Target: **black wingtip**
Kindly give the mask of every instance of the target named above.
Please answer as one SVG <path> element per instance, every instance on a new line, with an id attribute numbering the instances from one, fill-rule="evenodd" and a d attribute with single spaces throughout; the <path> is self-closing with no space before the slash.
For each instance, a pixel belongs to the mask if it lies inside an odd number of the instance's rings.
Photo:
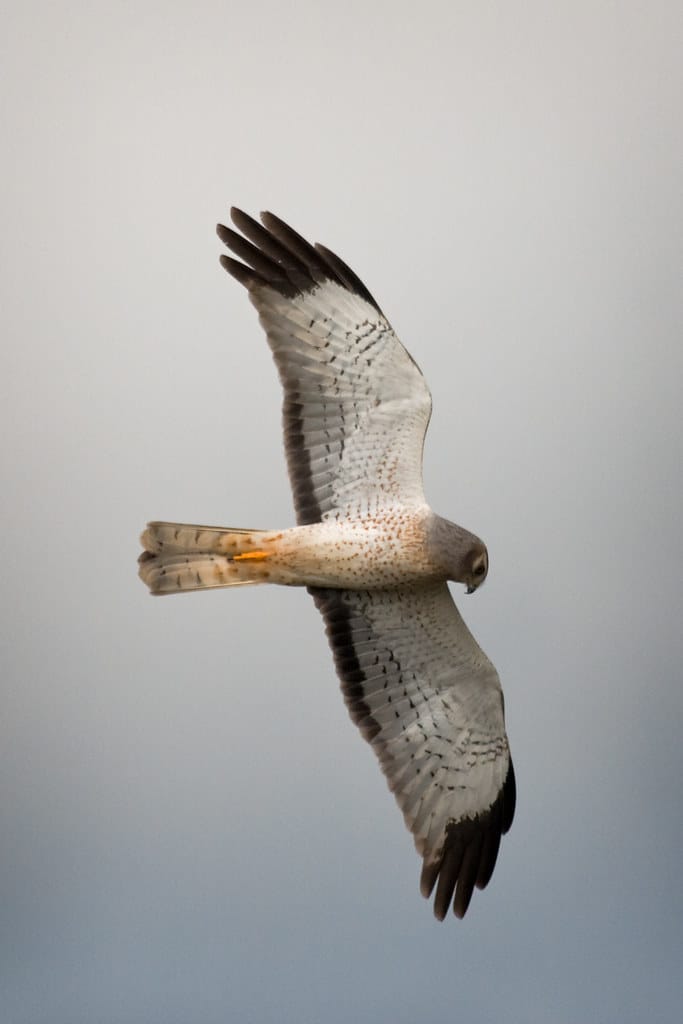
<path id="1" fill-rule="evenodd" d="M 233 223 L 242 231 L 245 226 L 247 227 L 252 225 L 261 226 L 253 218 L 241 209 L 235 206 L 230 206 L 230 216 Z"/>
<path id="2" fill-rule="evenodd" d="M 454 915 L 461 920 L 465 915 L 469 906 L 477 879 L 484 836 L 480 833 L 475 836 L 466 849 L 460 867 L 453 905 Z"/>
<path id="3" fill-rule="evenodd" d="M 255 271 L 231 257 L 221 254 L 219 260 L 222 267 L 233 277 L 250 291 L 259 286 L 264 286 L 269 283 Z"/>
<path id="4" fill-rule="evenodd" d="M 269 210 L 261 211 L 261 223 L 234 205 L 230 210 L 230 219 L 241 235 L 221 224 L 216 227 L 218 236 L 231 252 L 256 273 L 237 273 L 232 264 L 223 264 L 233 276 L 251 290 L 257 287 L 268 286 L 288 298 L 311 291 L 325 281 L 332 281 L 368 302 L 381 312 L 378 304 L 358 276 L 338 257 L 324 246 L 312 244 Z"/>
<path id="5" fill-rule="evenodd" d="M 420 890 L 421 894 L 425 899 L 429 899 L 433 890 L 439 871 L 439 861 L 429 861 L 426 859 L 424 860 L 420 879 Z"/>
<path id="6" fill-rule="evenodd" d="M 463 918 L 468 910 L 475 887 L 479 889 L 485 888 L 493 874 L 499 850 L 501 837 L 511 827 L 515 806 L 515 781 L 514 770 L 510 761 L 505 782 L 495 802 L 487 811 L 475 818 L 452 823 L 448 826 L 441 859 L 434 861 L 424 861 L 420 879 L 420 891 L 425 898 L 429 898 L 436 884 L 433 909 L 437 920 L 443 921 L 451 904 L 456 918 Z"/>

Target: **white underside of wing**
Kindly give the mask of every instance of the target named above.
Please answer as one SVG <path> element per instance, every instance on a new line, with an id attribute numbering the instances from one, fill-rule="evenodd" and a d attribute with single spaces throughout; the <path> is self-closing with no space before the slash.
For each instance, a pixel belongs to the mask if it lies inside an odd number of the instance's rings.
<path id="1" fill-rule="evenodd" d="M 502 790 L 509 767 L 509 754 L 504 725 L 501 691 L 497 673 L 462 621 L 445 583 L 401 591 L 344 592 L 342 598 L 348 614 L 348 634 L 338 634 L 337 663 L 350 712 L 375 749 L 420 854 L 435 859 L 443 846 L 448 824 L 479 817 L 493 805 Z M 335 648 L 334 635 L 328 621 L 328 632 Z"/>
<path id="2" fill-rule="evenodd" d="M 329 280 L 306 293 L 289 299 L 266 287 L 253 297 L 273 352 L 285 392 L 285 438 L 294 491 L 302 487 L 318 505 L 320 518 L 358 517 L 395 504 L 421 505 L 425 502 L 422 484 L 422 448 L 431 410 L 431 396 L 420 370 L 397 338 L 388 322 L 370 303 Z"/>

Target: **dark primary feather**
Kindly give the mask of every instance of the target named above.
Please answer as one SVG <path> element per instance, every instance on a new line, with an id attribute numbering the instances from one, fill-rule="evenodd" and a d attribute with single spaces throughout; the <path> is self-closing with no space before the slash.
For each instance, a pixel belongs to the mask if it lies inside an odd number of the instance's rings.
<path id="1" fill-rule="evenodd" d="M 217 227 L 217 233 L 226 246 L 245 263 L 223 256 L 221 262 L 225 269 L 250 290 L 261 285 L 267 285 L 289 298 L 313 289 L 316 285 L 328 280 L 336 282 L 368 302 L 379 312 L 379 306 L 359 277 L 338 257 L 324 246 L 311 244 L 279 218 L 269 212 L 262 212 L 262 225 L 242 211 L 233 207 L 230 218 L 245 238 L 220 223 Z"/>
<path id="2" fill-rule="evenodd" d="M 420 879 L 420 890 L 425 899 L 430 896 L 438 879 L 434 903 L 434 913 L 439 920 L 443 920 L 452 902 L 456 917 L 462 918 L 468 908 L 474 888 L 484 889 L 491 879 L 497 858 L 501 837 L 508 832 L 513 820 L 516 800 L 516 788 L 513 764 L 510 759 L 508 773 L 502 791 L 491 808 L 475 819 L 468 819 L 448 826 L 446 842 L 441 860 L 429 863 L 425 860 Z"/>

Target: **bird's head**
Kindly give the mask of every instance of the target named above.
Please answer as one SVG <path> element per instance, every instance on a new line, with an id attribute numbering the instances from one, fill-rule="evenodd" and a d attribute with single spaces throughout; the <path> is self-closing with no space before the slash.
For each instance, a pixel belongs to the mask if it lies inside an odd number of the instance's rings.
<path id="1" fill-rule="evenodd" d="M 431 513 L 426 526 L 426 539 L 431 560 L 443 571 L 447 579 L 465 585 L 468 594 L 474 592 L 485 580 L 488 570 L 488 553 L 486 547 L 479 537 L 460 526 Z"/>
<path id="2" fill-rule="evenodd" d="M 488 570 L 488 555 L 486 547 L 482 544 L 475 547 L 468 553 L 465 577 L 464 581 L 466 585 L 466 593 L 470 594 L 476 591 L 479 586 L 485 581 Z"/>

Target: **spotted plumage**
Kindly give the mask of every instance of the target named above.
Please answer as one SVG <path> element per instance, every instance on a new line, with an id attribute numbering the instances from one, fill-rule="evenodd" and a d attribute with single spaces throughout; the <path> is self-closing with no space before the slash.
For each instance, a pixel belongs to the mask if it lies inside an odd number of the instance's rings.
<path id="1" fill-rule="evenodd" d="M 467 629 L 450 595 L 446 580 L 463 583 L 471 593 L 484 581 L 489 567 L 486 548 L 475 535 L 431 512 L 422 489 L 422 449 L 431 411 L 431 396 L 418 366 L 399 341 L 374 298 L 351 269 L 325 247 L 311 245 L 273 214 L 263 213 L 261 224 L 236 209 L 231 217 L 239 232 L 221 225 L 217 233 L 234 256 L 221 256 L 223 267 L 247 288 L 272 350 L 284 392 L 283 421 L 286 453 L 298 526 L 276 531 L 150 523 L 143 536 L 140 575 L 155 594 L 268 582 L 307 587 L 323 616 L 349 713 L 377 755 L 423 861 L 420 889 L 428 897 L 436 887 L 433 911 L 442 920 L 451 904 L 457 916 L 465 915 L 474 887 L 484 888 L 492 875 L 501 837 L 511 826 L 515 801 L 515 781 L 504 724 L 503 701 L 497 673 Z"/>

